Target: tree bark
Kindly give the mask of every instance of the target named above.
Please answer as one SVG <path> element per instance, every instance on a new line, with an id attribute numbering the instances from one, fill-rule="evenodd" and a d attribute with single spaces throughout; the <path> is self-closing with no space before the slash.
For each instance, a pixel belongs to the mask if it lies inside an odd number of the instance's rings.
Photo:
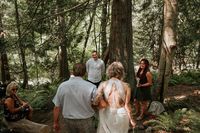
<path id="1" fill-rule="evenodd" d="M 102 10 L 101 25 L 101 39 L 102 53 L 103 57 L 107 56 L 104 54 L 106 54 L 107 44 L 108 46 L 107 41 L 107 34 L 106 30 L 107 26 L 107 13 L 108 15 L 107 9 L 108 3 L 107 5 L 108 1 L 109 0 L 103 0 L 102 3 L 103 1 Z"/>
<path id="2" fill-rule="evenodd" d="M 200 44 L 198 40 L 198 49 L 197 58 L 196 65 L 196 69 L 198 69 L 200 64 Z"/>
<path id="3" fill-rule="evenodd" d="M 3 28 L 2 17 L 3 14 L 0 12 L 0 68 L 1 66 L 0 72 L 1 76 L 0 77 L 0 82 L 1 80 L 4 84 L 7 80 L 8 82 L 10 79 L 9 67 L 7 55 L 6 46 L 6 42 L 4 36 Z"/>
<path id="4" fill-rule="evenodd" d="M 24 88 L 24 89 L 28 87 L 27 84 L 28 86 L 28 74 L 26 61 L 25 56 L 25 50 L 24 46 L 22 42 L 21 32 L 20 25 L 20 19 L 19 21 L 20 17 L 19 19 L 18 5 L 17 0 L 13 1 L 15 2 L 15 11 L 16 15 L 15 13 L 16 17 L 15 15 L 16 19 L 16 25 L 18 33 L 18 41 L 20 52 L 21 61 L 22 65 L 23 75 L 23 81 L 22 88 Z"/>
<path id="5" fill-rule="evenodd" d="M 136 84 L 134 68 L 133 59 L 133 49 L 132 44 L 133 46 L 132 33 L 132 5 L 131 0 L 113 0 L 112 9 L 111 27 L 110 34 L 110 38 L 109 43 L 110 41 L 109 48 L 109 63 L 111 63 L 114 61 L 119 61 L 123 64 L 125 71 L 126 75 L 125 76 L 125 80 L 130 84 L 131 88 L 134 88 Z"/>
<path id="6" fill-rule="evenodd" d="M 165 93 L 165 91 L 168 87 L 169 80 L 170 80 L 172 64 L 176 48 L 176 28 L 177 10 L 177 1 L 175 0 L 164 0 L 164 19 L 163 34 L 162 45 L 161 49 L 161 53 L 159 62 L 158 79 L 157 84 L 158 82 L 158 91 L 157 91 L 160 95 L 159 99 L 162 103 L 164 101 Z"/>
<path id="7" fill-rule="evenodd" d="M 60 41 L 59 44 L 60 53 L 59 60 L 59 76 L 61 81 L 68 79 L 69 79 L 70 75 L 68 64 L 68 60 L 67 55 L 68 55 L 67 50 L 67 46 L 66 48 L 67 42 L 67 37 L 65 35 L 66 30 L 66 26 L 65 19 L 63 14 L 59 14 L 61 15 L 58 15 L 58 21 L 59 25 L 58 32 L 58 37 Z M 63 1 L 61 0 L 57 0 L 57 9 L 58 13 L 64 11 L 63 5 Z"/>

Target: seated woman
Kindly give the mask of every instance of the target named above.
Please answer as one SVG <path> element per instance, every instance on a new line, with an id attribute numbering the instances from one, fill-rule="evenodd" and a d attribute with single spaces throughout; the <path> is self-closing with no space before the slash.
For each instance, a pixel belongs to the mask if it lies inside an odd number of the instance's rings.
<path id="1" fill-rule="evenodd" d="M 18 85 L 15 81 L 13 81 L 7 86 L 6 91 L 6 98 L 4 104 L 4 113 L 5 121 L 8 127 L 9 128 L 13 129 L 15 132 L 26 133 L 49 133 L 50 131 L 49 127 L 46 125 L 41 124 L 30 121 L 32 116 L 32 112 L 33 110 L 30 105 L 26 102 L 22 101 L 17 95 Z"/>
<path id="2" fill-rule="evenodd" d="M 128 133 L 129 127 L 129 122 L 134 127 L 135 127 L 135 123 L 131 116 L 131 110 L 129 102 L 130 102 L 131 92 L 129 85 L 122 80 L 124 75 L 124 69 L 121 63 L 119 62 L 114 62 L 108 67 L 107 72 L 107 74 L 109 78 L 109 80 L 102 82 L 98 88 L 96 97 L 94 100 L 94 105 L 98 105 L 100 102 L 100 105 L 103 98 L 107 103 L 107 106 L 99 110 L 99 119 L 100 119 L 97 131 L 97 133 Z"/>

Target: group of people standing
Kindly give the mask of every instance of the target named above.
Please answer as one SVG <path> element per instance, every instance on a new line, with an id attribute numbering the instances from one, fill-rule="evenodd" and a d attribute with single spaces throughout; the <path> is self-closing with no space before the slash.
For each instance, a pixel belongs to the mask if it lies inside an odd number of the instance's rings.
<path id="1" fill-rule="evenodd" d="M 124 69 L 123 65 L 119 62 L 114 62 L 108 66 L 106 72 L 108 80 L 102 82 L 102 77 L 105 71 L 105 64 L 100 58 L 99 60 L 97 51 L 92 51 L 92 57 L 85 63 L 78 63 L 73 66 L 73 76 L 70 77 L 70 79 L 60 84 L 58 88 L 57 92 L 53 100 L 54 105 L 55 103 L 54 112 L 54 123 L 53 127 L 57 133 L 60 129 L 59 121 L 59 117 L 61 113 L 64 119 L 65 128 L 66 132 L 71 133 L 128 133 L 129 126 L 135 127 L 136 123 L 132 115 L 132 110 L 130 105 L 131 91 L 130 87 L 127 83 L 123 81 L 124 76 Z M 151 73 L 149 69 L 149 61 L 143 58 L 140 62 L 140 66 L 136 76 L 139 80 L 138 81 L 137 88 L 134 95 L 134 102 L 136 113 L 133 115 L 138 116 L 136 120 L 140 120 L 144 117 L 147 110 L 148 102 L 151 98 L 150 88 L 152 84 L 152 77 Z M 94 117 L 96 112 L 94 108 L 98 108 L 98 126 L 95 130 L 95 126 Z M 83 77 L 87 73 L 88 79 L 84 81 Z M 106 105 L 100 106 L 103 100 Z"/>
<path id="2" fill-rule="evenodd" d="M 130 100 L 131 96 L 131 89 L 128 83 L 124 82 L 123 79 L 125 75 L 123 65 L 119 62 L 114 62 L 107 67 L 106 73 L 108 80 L 102 82 L 102 78 L 105 72 L 105 65 L 103 60 L 99 59 L 97 51 L 92 51 L 92 57 L 85 63 L 78 63 L 73 65 L 73 76 L 68 80 L 60 84 L 54 97 L 53 100 L 54 105 L 53 114 L 54 121 L 53 126 L 55 132 L 59 133 L 61 128 L 59 121 L 59 117 L 61 114 L 64 119 L 65 132 L 70 133 L 128 133 L 130 125 L 135 128 L 136 122 L 134 121 L 143 119 L 147 111 L 148 101 L 151 100 L 151 95 L 150 88 L 152 84 L 152 75 L 149 69 L 149 62 L 145 59 L 140 59 L 140 66 L 137 73 L 138 84 L 134 96 L 135 114 L 136 120 L 133 117 Z M 32 116 L 32 108 L 28 103 L 20 99 L 17 94 L 18 85 L 14 80 L 6 87 L 6 98 L 4 104 L 4 116 L 10 127 L 21 133 L 50 133 L 50 129 L 47 125 L 36 123 L 30 121 Z M 98 125 L 97 129 L 95 128 L 96 122 L 94 116 L 98 116 Z M 87 81 L 83 78 L 87 72 Z"/>

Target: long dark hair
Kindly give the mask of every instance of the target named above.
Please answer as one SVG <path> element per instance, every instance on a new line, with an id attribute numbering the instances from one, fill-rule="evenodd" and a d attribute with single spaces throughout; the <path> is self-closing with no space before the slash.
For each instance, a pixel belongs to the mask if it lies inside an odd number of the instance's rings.
<path id="1" fill-rule="evenodd" d="M 149 71 L 150 71 L 149 68 L 149 61 L 146 59 L 144 58 L 140 60 L 140 64 L 142 62 L 144 62 L 145 66 L 144 70 L 141 76 L 140 74 L 141 70 L 142 70 L 140 66 L 137 72 L 137 77 L 145 76 L 146 72 Z"/>

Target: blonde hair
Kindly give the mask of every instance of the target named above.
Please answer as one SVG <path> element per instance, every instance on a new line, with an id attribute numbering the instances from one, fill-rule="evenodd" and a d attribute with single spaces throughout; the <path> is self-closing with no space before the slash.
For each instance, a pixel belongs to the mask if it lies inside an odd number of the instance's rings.
<path id="1" fill-rule="evenodd" d="M 14 88 L 18 88 L 19 87 L 17 82 L 13 81 L 11 83 L 10 82 L 6 88 L 6 96 L 11 96 L 12 92 L 13 87 Z"/>
<path id="2" fill-rule="evenodd" d="M 106 73 L 109 78 L 116 77 L 114 78 L 122 79 L 124 76 L 124 68 L 121 62 L 116 62 L 118 61 L 114 62 L 108 66 Z"/>

